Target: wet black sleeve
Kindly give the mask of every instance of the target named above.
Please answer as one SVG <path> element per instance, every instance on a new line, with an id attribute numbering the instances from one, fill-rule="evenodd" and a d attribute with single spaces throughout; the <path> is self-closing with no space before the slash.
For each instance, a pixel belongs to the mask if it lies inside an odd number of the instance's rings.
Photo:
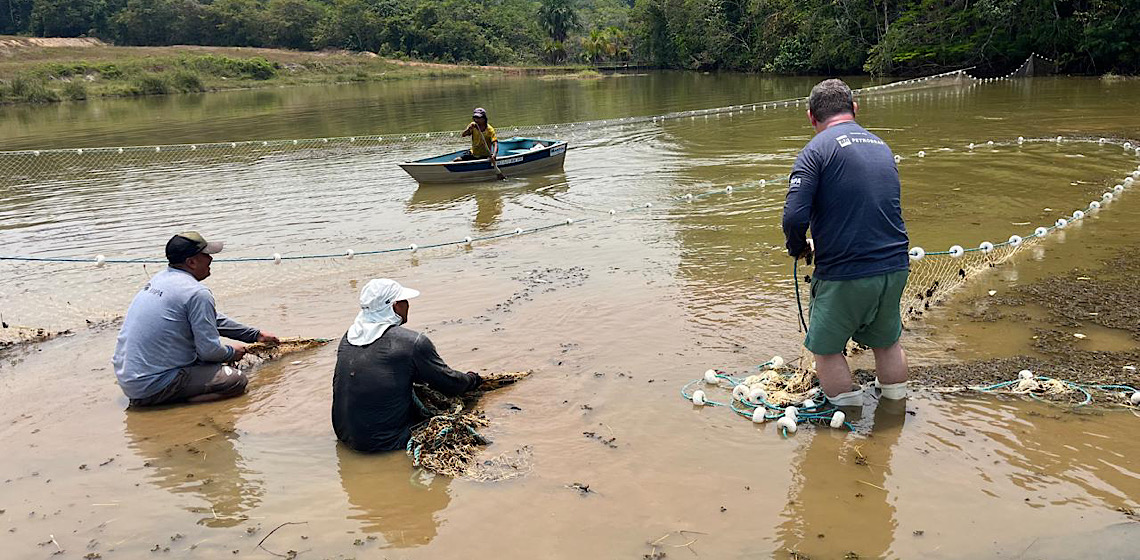
<path id="1" fill-rule="evenodd" d="M 452 369 L 442 360 L 432 342 L 426 336 L 419 334 L 414 344 L 413 355 L 414 370 L 413 377 L 414 382 L 425 383 L 434 389 L 450 396 L 458 395 L 475 388 L 478 383 L 478 379 L 475 375 L 458 371 Z"/>

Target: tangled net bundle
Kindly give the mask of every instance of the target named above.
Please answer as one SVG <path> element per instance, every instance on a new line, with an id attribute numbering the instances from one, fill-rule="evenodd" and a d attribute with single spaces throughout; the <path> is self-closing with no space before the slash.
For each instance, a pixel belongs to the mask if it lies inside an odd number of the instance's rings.
<path id="1" fill-rule="evenodd" d="M 1140 411 L 1140 392 L 1135 387 L 1119 384 L 1092 384 L 1080 383 L 1034 374 L 1028 370 L 1023 370 L 1016 379 L 985 386 L 951 387 L 939 387 L 932 390 L 941 393 L 952 393 L 970 391 L 1028 397 L 1049 403 L 1081 407 L 1088 405 L 1115 408 L 1126 408 Z"/>
<path id="2" fill-rule="evenodd" d="M 246 355 L 237 364 L 240 369 L 249 369 L 267 362 L 276 360 L 286 355 L 319 347 L 329 343 L 331 339 L 317 338 L 285 338 L 276 343 L 255 343 L 245 346 Z"/>
<path id="3" fill-rule="evenodd" d="M 482 448 L 490 443 L 478 430 L 491 424 L 482 411 L 475 408 L 480 397 L 487 392 L 510 385 L 528 376 L 531 372 L 507 372 L 483 376 L 483 382 L 477 390 L 455 397 L 449 397 L 421 383 L 413 386 L 416 401 L 422 412 L 428 419 L 414 427 L 406 449 L 414 465 L 442 475 L 484 482 L 501 481 L 522 476 L 530 471 L 530 447 L 525 447 L 480 461 L 476 460 Z"/>

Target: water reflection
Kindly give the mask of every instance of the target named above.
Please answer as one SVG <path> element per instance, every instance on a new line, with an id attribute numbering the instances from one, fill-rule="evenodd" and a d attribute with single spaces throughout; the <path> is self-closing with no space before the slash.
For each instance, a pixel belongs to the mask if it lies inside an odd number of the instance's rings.
<path id="1" fill-rule="evenodd" d="M 362 454 L 337 444 L 338 469 L 342 485 L 352 510 L 348 518 L 359 521 L 364 533 L 381 533 L 389 546 L 400 548 L 426 545 L 435 538 L 440 524 L 435 514 L 447 507 L 451 498 L 448 492 L 451 478 L 426 475 L 423 471 L 411 469 L 408 457 L 404 453 Z"/>
<path id="2" fill-rule="evenodd" d="M 906 402 L 883 399 L 875 406 L 867 438 L 854 438 L 844 431 L 822 428 L 814 430 L 811 441 L 795 462 L 792 487 L 784 515 L 786 520 L 777 530 L 782 549 L 813 557 L 839 557 L 853 551 L 861 558 L 878 558 L 886 556 L 891 547 L 897 527 L 896 512 L 886 482 L 890 475 L 893 449 L 900 437 L 906 416 Z M 862 430 L 864 422 L 857 419 L 853 422 Z"/>
<path id="3" fill-rule="evenodd" d="M 570 188 L 565 173 L 559 172 L 553 174 L 514 178 L 510 178 L 505 181 L 496 183 L 460 184 L 420 184 L 406 205 L 408 213 L 448 210 L 473 200 L 476 208 L 473 224 L 480 230 L 488 230 L 496 226 L 502 217 L 506 202 L 524 198 L 533 193 L 548 198 L 539 202 L 542 206 L 562 205 L 556 201 L 557 196 L 568 192 Z"/>
<path id="4" fill-rule="evenodd" d="M 174 494 L 191 494 L 207 503 L 205 507 L 193 505 L 184 508 L 201 515 L 197 523 L 212 527 L 233 527 L 248 519 L 247 512 L 260 505 L 264 489 L 260 473 L 249 468 L 236 446 L 239 435 L 235 428 L 236 416 L 234 401 L 221 403 L 149 409 L 128 409 L 125 413 L 125 426 L 129 445 L 151 471 L 148 478 L 151 483 Z"/>

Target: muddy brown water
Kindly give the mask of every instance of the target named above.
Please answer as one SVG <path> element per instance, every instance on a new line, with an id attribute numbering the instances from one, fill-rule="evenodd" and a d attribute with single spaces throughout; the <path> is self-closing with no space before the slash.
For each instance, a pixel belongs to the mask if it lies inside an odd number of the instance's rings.
<path id="1" fill-rule="evenodd" d="M 853 433 L 807 427 L 785 441 L 770 425 L 754 426 L 722 408 L 695 409 L 680 398 L 679 387 L 713 365 L 741 373 L 774 355 L 798 356 L 796 308 L 779 226 L 782 184 L 683 203 L 671 197 L 784 176 L 810 132 L 799 109 L 594 131 L 576 139 L 564 172 L 479 186 L 419 188 L 392 163 L 437 151 L 425 143 L 362 155 L 120 171 L 0 190 L 0 232 L 6 254 L 150 257 L 173 231 L 193 227 L 226 240 L 230 256 L 260 256 L 421 244 L 586 217 L 594 221 L 489 243 L 352 259 L 216 265 L 209 283 L 227 314 L 282 335 L 338 337 L 353 319 L 357 291 L 369 277 L 391 276 L 421 290 L 408 326 L 428 332 L 453 367 L 486 371 L 534 369 L 533 377 L 487 397 L 489 454 L 529 451 L 532 471 L 518 480 L 488 484 L 426 476 L 401 453 L 365 457 L 338 447 L 329 422 L 334 345 L 295 355 L 255 371 L 248 395 L 226 402 L 142 412 L 128 411 L 108 365 L 120 313 L 154 267 L 0 263 L 0 305 L 9 324 L 75 329 L 76 334 L 7 352 L 0 367 L 0 550 L 5 558 L 263 557 L 266 549 L 303 558 L 636 558 L 663 553 L 668 557 L 957 558 L 1134 558 L 1140 530 L 1132 511 L 1140 509 L 1140 445 L 1131 437 L 1140 419 L 1128 412 L 1078 411 L 993 396 L 916 394 L 901 408 L 869 402 Z M 1023 234 L 1086 205 L 1140 162 L 1113 146 L 1033 144 L 966 150 L 967 142 L 1072 134 L 1134 137 L 1140 118 L 1140 83 L 1058 78 L 903 93 L 865 102 L 861 119 L 903 155 L 904 207 L 913 243 L 933 250 Z M 0 110 L 8 148 L 120 145 L 398 132 L 462 126 L 469 105 L 487 105 L 496 124 L 529 124 L 643 114 L 803 95 L 811 80 L 656 73 L 586 82 L 513 79 L 278 90 Z M 1133 192 L 1099 213 L 973 281 L 950 303 L 908 331 L 905 341 L 916 366 L 1035 354 L 1035 327 L 1084 334 L 1076 350 L 1135 351 L 1135 340 L 1128 330 L 1055 320 L 1046 309 L 1009 308 L 994 320 L 979 320 L 974 302 L 1111 259 L 1137 234 Z M 611 217 L 604 211 L 646 203 L 653 208 Z M 615 437 L 614 449 L 583 432 Z"/>

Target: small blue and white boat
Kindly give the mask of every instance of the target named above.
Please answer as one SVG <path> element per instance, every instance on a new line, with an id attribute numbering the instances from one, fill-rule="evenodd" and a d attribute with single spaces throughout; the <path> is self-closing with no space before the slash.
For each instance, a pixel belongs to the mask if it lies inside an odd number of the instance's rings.
<path id="1" fill-rule="evenodd" d="M 514 137 L 498 141 L 496 162 L 500 171 L 508 177 L 525 175 L 541 171 L 558 170 L 562 169 L 568 143 L 564 141 Z M 487 181 L 496 179 L 498 174 L 488 159 L 454 161 L 467 151 L 462 150 L 434 157 L 398 164 L 419 183 L 447 183 Z"/>

